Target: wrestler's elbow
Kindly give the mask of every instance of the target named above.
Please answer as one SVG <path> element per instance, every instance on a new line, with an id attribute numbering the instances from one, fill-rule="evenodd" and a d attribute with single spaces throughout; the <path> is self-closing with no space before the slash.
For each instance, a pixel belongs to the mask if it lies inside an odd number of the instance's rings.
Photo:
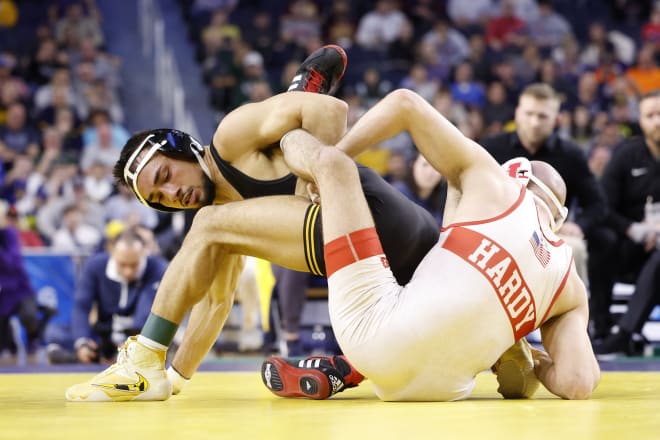
<path id="1" fill-rule="evenodd" d="M 563 381 L 562 387 L 562 391 L 559 393 L 562 398 L 569 400 L 582 400 L 589 399 L 600 381 L 600 373 L 584 371 L 585 372 L 576 372 L 572 374 Z"/>

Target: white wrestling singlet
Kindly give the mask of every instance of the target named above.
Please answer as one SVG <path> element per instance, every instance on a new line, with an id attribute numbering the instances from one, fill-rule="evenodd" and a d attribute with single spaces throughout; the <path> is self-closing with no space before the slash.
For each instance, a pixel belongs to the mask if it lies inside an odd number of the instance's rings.
<path id="1" fill-rule="evenodd" d="M 334 331 L 342 349 L 355 368 L 371 380 L 380 399 L 389 401 L 406 400 L 429 401 L 457 400 L 467 397 L 473 389 L 475 375 L 489 368 L 515 341 L 542 325 L 569 275 L 572 257 L 570 248 L 554 236 L 546 236 L 540 227 L 533 194 L 523 188 L 515 204 L 500 216 L 482 221 L 453 224 L 442 230 L 439 241 L 421 262 L 409 284 L 402 288 L 395 281 L 381 252 L 374 251 L 373 240 L 364 239 L 368 232 L 375 236 L 375 229 L 359 231 L 334 241 L 326 249 L 326 260 L 333 269 L 329 278 L 329 308 Z"/>

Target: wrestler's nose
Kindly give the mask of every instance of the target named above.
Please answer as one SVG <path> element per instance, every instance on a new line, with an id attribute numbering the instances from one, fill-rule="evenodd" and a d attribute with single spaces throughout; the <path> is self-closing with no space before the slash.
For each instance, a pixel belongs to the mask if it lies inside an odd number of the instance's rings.
<path id="1" fill-rule="evenodd" d="M 180 188 L 176 185 L 169 183 L 167 183 L 161 186 L 160 190 L 163 196 L 167 201 L 172 202 L 177 201 L 179 197 L 180 192 Z"/>

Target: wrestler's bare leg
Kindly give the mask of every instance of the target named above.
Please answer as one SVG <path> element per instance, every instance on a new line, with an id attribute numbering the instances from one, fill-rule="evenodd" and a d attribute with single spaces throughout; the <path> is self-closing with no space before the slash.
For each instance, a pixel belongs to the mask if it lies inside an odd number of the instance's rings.
<path id="1" fill-rule="evenodd" d="M 354 161 L 345 154 L 333 147 L 324 146 L 315 138 L 302 130 L 295 130 L 287 134 L 282 143 L 282 148 L 285 160 L 290 169 L 299 176 L 316 183 L 320 192 L 321 202 L 323 209 L 323 236 L 326 243 L 357 230 L 374 227 L 374 222 L 363 192 L 361 186 L 357 168 Z"/>
<path id="2" fill-rule="evenodd" d="M 195 305 L 184 334 L 184 339 L 172 363 L 174 368 L 185 377 L 191 377 L 217 338 L 232 307 L 234 291 L 243 266 L 242 255 L 255 256 L 295 270 L 307 271 L 302 242 L 301 226 L 309 201 L 291 196 L 272 196 L 222 205 L 204 207 L 197 215 L 179 251 L 170 264 L 161 282 L 151 312 L 178 325 L 190 308 Z"/>

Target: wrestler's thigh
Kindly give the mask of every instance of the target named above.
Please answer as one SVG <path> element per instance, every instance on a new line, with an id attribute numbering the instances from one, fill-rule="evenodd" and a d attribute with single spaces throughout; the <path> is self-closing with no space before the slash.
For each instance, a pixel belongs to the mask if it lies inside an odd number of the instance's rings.
<path id="1" fill-rule="evenodd" d="M 310 202 L 306 199 L 294 196 L 268 196 L 220 205 L 209 206 L 201 209 L 195 217 L 191 230 L 185 240 L 190 242 L 187 246 L 204 245 L 214 243 L 224 246 L 229 252 L 257 257 L 285 267 L 301 271 L 308 271 L 304 256 L 303 237 L 303 227 L 305 214 Z"/>

